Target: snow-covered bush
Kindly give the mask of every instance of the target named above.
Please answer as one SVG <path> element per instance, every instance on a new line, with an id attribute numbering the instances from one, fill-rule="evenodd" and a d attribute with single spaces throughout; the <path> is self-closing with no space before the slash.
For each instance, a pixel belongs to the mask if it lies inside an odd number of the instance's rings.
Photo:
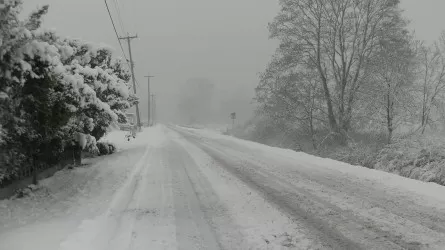
<path id="1" fill-rule="evenodd" d="M 100 150 L 99 150 L 97 141 L 96 141 L 95 137 L 94 137 L 90 135 L 86 135 L 85 140 L 86 138 L 86 142 L 85 147 L 83 150 L 93 155 L 98 155 L 100 154 Z"/>
<path id="2" fill-rule="evenodd" d="M 445 186 L 445 139 L 443 139 L 443 134 L 438 134 L 406 136 L 395 139 L 392 144 L 387 144 L 386 134 L 378 131 L 363 131 L 361 132 L 350 132 L 348 136 L 350 141 L 347 146 L 340 146 L 327 140 L 319 145 L 321 146 L 316 150 L 304 150 L 308 153 L 341 161 L 354 165 L 358 165 L 370 168 L 386 171 L 410 178 L 428 182 L 434 182 Z M 310 138 L 298 135 L 299 131 L 290 129 L 286 134 L 286 130 L 280 131 L 273 126 L 270 121 L 264 120 L 256 120 L 247 124 L 242 132 L 236 131 L 235 135 L 243 138 L 260 142 L 268 145 L 286 148 L 292 148 L 292 145 L 301 144 L 310 144 Z M 326 130 L 323 134 L 330 134 Z M 292 137 L 299 138 L 293 141 Z"/>
<path id="3" fill-rule="evenodd" d="M 99 155 L 105 155 L 112 154 L 116 152 L 116 146 L 114 144 L 107 142 L 98 142 L 97 145 L 97 147 L 99 151 Z"/>
<path id="4" fill-rule="evenodd" d="M 406 177 L 429 182 L 434 182 L 445 186 L 445 140 L 442 139 L 443 135 L 432 135 L 416 135 L 406 138 L 400 139 L 382 149 L 376 159 L 375 168 L 389 172 L 395 173 Z"/>
<path id="5" fill-rule="evenodd" d="M 112 143 L 108 143 L 109 150 L 109 154 L 111 154 L 115 153 L 117 149 L 116 145 Z"/>
<path id="6" fill-rule="evenodd" d="M 363 166 L 369 168 L 374 168 L 374 164 L 376 163 L 376 156 L 379 150 L 375 146 L 367 144 L 359 143 L 355 142 L 351 142 L 346 146 L 342 147 L 338 147 L 327 149 L 326 148 L 318 150 L 318 155 L 329 158 L 355 165 Z"/>

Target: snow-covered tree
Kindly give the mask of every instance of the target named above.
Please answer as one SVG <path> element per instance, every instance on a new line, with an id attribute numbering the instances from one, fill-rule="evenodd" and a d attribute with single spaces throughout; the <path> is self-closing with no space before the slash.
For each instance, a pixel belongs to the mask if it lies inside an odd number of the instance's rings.
<path id="1" fill-rule="evenodd" d="M 48 6 L 44 6 L 31 14 L 27 20 L 23 21 L 18 18 L 21 7 L 21 1 L 7 1 L 4 8 L 0 9 L 0 109 L 0 122 L 2 141 L 0 156 L 1 167 L 9 169 L 8 173 L 15 173 L 25 160 L 32 158 L 36 148 L 29 145 L 42 141 L 42 135 L 35 130 L 39 121 L 33 120 L 26 106 L 37 107 L 41 104 L 45 105 L 50 104 L 38 99 L 39 93 L 28 92 L 26 87 L 37 86 L 37 81 L 45 81 L 45 77 L 51 75 L 51 71 L 61 65 L 56 48 L 48 43 L 36 39 L 42 16 L 48 11 Z"/>
<path id="2" fill-rule="evenodd" d="M 113 52 L 111 48 L 104 46 L 98 46 L 78 40 L 67 40 L 62 41 L 62 44 L 67 44 L 73 49 L 72 54 L 63 58 L 66 69 L 74 75 L 78 75 L 82 78 L 85 85 L 81 89 L 85 92 L 94 92 L 94 98 L 83 100 L 80 103 L 78 113 L 81 115 L 77 117 L 84 120 L 83 133 L 88 133 L 94 136 L 98 141 L 106 132 L 111 123 L 116 122 L 125 122 L 126 118 L 124 111 L 131 107 L 137 99 L 134 95 L 130 93 L 130 86 L 128 83 L 130 79 L 130 74 L 121 59 L 115 59 L 111 56 Z"/>
<path id="3" fill-rule="evenodd" d="M 48 11 L 48 6 L 37 9 L 25 20 L 19 19 L 22 2 L 18 0 L 8 1 L 0 11 L 0 175 L 13 175 L 26 166 L 57 161 L 62 152 L 79 132 L 86 134 L 87 148 L 95 149 L 96 140 L 103 136 L 112 122 L 125 120 L 124 111 L 132 106 L 138 99 L 130 93 L 128 83 L 130 76 L 123 62 L 119 59 L 113 58 L 111 49 L 104 46 L 98 46 L 77 40 L 61 38 L 54 33 L 40 29 L 42 18 Z"/>

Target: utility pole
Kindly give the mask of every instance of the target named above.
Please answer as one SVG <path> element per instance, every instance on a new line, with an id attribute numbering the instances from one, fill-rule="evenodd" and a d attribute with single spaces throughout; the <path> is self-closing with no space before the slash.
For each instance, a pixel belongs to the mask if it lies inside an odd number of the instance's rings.
<path id="1" fill-rule="evenodd" d="M 130 61 L 130 66 L 132 77 L 133 87 L 134 93 L 136 96 L 136 87 L 134 69 L 134 63 L 132 58 L 131 45 L 131 39 L 133 39 L 137 38 L 137 35 L 133 36 L 130 36 L 128 33 L 126 37 L 119 37 L 120 40 L 127 40 L 128 47 L 129 51 Z M 140 117 L 139 108 L 138 104 L 136 104 L 136 108 L 137 122 L 139 128 L 141 128 L 141 122 Z"/>
<path id="2" fill-rule="evenodd" d="M 150 78 L 154 77 L 155 76 L 148 75 L 146 76 L 145 76 L 148 80 L 148 112 L 147 110 L 148 114 L 148 126 L 151 126 L 151 121 L 150 123 L 151 117 L 151 112 L 150 97 L 151 97 L 150 90 Z"/>
<path id="3" fill-rule="evenodd" d="M 156 98 L 155 100 L 156 95 L 154 94 L 151 95 L 152 99 L 152 118 L 153 124 L 155 124 L 156 118 Z"/>

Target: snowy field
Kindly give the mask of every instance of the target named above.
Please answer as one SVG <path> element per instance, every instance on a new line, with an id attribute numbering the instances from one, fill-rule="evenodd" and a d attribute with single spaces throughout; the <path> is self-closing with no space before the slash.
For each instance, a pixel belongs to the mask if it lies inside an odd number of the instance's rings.
<path id="1" fill-rule="evenodd" d="M 39 188 L 32 196 L 21 199 L 0 201 L 0 250 L 44 249 L 48 250 L 179 249 L 445 249 L 445 187 L 409 179 L 387 173 L 283 149 L 275 148 L 226 136 L 211 130 L 158 125 L 140 132 L 136 139 L 129 142 L 125 140 L 125 132 L 114 131 L 104 139 L 118 144 L 119 151 L 115 154 L 94 159 L 87 167 L 63 171 L 41 182 Z"/>

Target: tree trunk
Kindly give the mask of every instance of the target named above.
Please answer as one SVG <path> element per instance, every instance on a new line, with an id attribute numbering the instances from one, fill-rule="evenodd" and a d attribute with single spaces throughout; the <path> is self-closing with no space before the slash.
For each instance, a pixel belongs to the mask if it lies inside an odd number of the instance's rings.
<path id="1" fill-rule="evenodd" d="M 32 184 L 37 185 L 38 183 L 38 178 L 37 178 L 38 176 L 37 161 L 35 156 L 32 156 Z"/>
<path id="2" fill-rule="evenodd" d="M 390 94 L 389 91 L 391 90 L 388 90 L 387 97 L 387 126 L 388 134 L 387 143 L 390 144 L 392 139 L 393 129 L 393 120 L 392 107 L 392 103 L 390 98 Z"/>
<path id="3" fill-rule="evenodd" d="M 78 145 L 77 141 L 75 144 L 70 147 L 71 151 L 72 151 L 73 161 L 73 165 L 76 166 L 80 166 L 81 164 L 82 152 L 82 148 Z"/>
<path id="4" fill-rule="evenodd" d="M 335 132 L 335 140 L 339 145 L 343 146 L 347 146 L 348 144 L 347 135 L 346 131 L 340 128 L 338 128 Z"/>
<path id="5" fill-rule="evenodd" d="M 315 137 L 315 133 L 313 123 L 313 118 L 311 113 L 310 122 L 309 120 L 310 124 L 310 128 L 311 138 L 314 150 L 317 150 L 317 146 Z"/>
<path id="6" fill-rule="evenodd" d="M 80 146 L 78 145 L 77 144 L 74 148 L 75 154 L 75 164 L 76 166 L 80 166 L 82 162 L 82 150 Z"/>

